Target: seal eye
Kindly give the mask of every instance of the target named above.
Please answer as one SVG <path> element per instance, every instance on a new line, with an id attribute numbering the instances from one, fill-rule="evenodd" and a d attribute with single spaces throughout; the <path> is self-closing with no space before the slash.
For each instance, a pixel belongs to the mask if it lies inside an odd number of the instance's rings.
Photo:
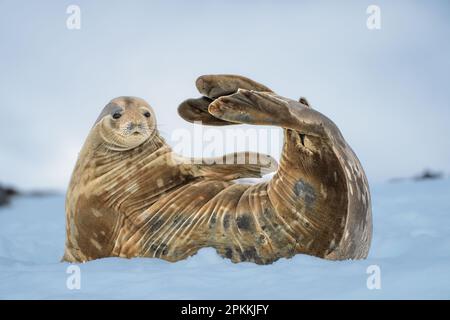
<path id="1" fill-rule="evenodd" d="M 149 118 L 151 115 L 149 111 L 146 111 L 144 114 L 145 117 Z"/>
<path id="2" fill-rule="evenodd" d="M 120 112 L 116 112 L 115 113 L 114 112 L 112 116 L 114 119 L 118 119 L 122 116 Z"/>

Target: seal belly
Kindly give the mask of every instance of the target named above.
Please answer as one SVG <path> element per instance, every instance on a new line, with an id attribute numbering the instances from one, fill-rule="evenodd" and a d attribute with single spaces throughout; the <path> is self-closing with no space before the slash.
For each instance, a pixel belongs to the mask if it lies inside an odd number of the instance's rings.
<path id="1" fill-rule="evenodd" d="M 337 248 L 343 235 L 347 212 L 347 199 L 344 173 L 337 158 L 326 145 L 320 145 L 321 153 L 312 153 L 305 149 L 299 149 L 296 143 L 296 131 L 285 130 L 285 143 L 278 171 L 270 181 L 251 185 L 236 184 L 232 182 L 206 178 L 198 178 L 173 191 L 167 193 L 142 213 L 134 218 L 134 224 L 118 242 L 124 244 L 114 250 L 115 254 L 126 257 L 143 256 L 160 258 L 171 261 L 178 261 L 196 253 L 201 247 L 214 247 L 219 254 L 236 262 L 248 261 L 260 264 L 268 264 L 282 257 L 290 257 L 298 253 L 303 253 L 323 257 L 332 252 Z"/>
<path id="2" fill-rule="evenodd" d="M 208 231 L 206 221 L 211 213 L 209 202 L 221 191 L 233 183 L 216 180 L 207 180 L 199 178 L 186 184 L 174 191 L 167 193 L 136 218 L 137 225 L 125 235 L 124 243 L 118 251 L 120 256 L 130 257 L 135 256 L 157 257 L 172 261 L 180 260 L 194 253 L 200 248 L 207 245 Z"/>

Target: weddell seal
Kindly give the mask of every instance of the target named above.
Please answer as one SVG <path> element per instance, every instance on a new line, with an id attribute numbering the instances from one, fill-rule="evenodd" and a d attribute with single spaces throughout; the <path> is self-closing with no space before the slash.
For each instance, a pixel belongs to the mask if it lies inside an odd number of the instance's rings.
<path id="1" fill-rule="evenodd" d="M 192 161 L 175 154 L 158 133 L 154 111 L 145 100 L 132 97 L 120 97 L 112 100 L 103 110 L 92 128 L 82 149 L 72 175 L 66 198 L 66 245 L 63 261 L 79 262 L 105 257 L 154 257 L 176 262 L 192 255 L 203 247 L 214 247 L 220 255 L 235 262 L 248 261 L 260 264 L 268 264 L 280 258 L 302 253 L 333 260 L 367 258 L 372 234 L 372 222 L 370 192 L 364 171 L 356 156 L 332 121 L 311 107 L 304 97 L 297 101 L 279 96 L 265 86 L 244 77 L 231 75 L 209 75 L 198 78 L 196 85 L 203 97 L 196 99 L 188 99 L 179 106 L 179 114 L 187 121 L 200 121 L 207 125 L 253 124 L 280 126 L 284 132 L 284 142 L 279 166 L 271 156 L 252 153 L 237 153 L 218 158 Z M 259 176 L 275 171 L 271 180 L 253 184 L 235 183 L 234 179 Z M 248 159 L 257 156 L 254 164 L 234 162 L 238 158 Z"/>

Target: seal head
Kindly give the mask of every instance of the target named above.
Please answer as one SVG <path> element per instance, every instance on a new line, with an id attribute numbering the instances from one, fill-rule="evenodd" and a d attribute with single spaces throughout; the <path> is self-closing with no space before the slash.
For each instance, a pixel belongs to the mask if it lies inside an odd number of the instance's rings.
<path id="1" fill-rule="evenodd" d="M 123 151 L 132 149 L 142 144 L 153 137 L 156 132 L 156 119 L 154 111 L 148 103 L 142 99 L 134 97 L 119 97 L 110 101 L 104 108 L 94 125 L 98 127 L 98 132 L 104 143 L 110 150 Z"/>

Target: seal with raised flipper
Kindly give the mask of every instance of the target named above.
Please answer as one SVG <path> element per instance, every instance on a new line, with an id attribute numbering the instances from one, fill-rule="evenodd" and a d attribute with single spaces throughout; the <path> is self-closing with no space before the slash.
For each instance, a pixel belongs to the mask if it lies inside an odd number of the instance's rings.
<path id="1" fill-rule="evenodd" d="M 221 255 L 235 262 L 248 261 L 264 264 L 300 253 L 336 260 L 365 258 L 369 250 L 372 233 L 372 221 L 369 186 L 362 166 L 336 126 L 331 120 L 312 108 L 304 98 L 297 101 L 281 97 L 265 86 L 247 78 L 233 75 L 207 75 L 199 78 L 195 84 L 203 96 L 197 99 L 188 99 L 179 106 L 179 114 L 188 121 L 201 121 L 206 125 L 250 124 L 280 126 L 284 132 L 284 143 L 279 166 L 269 155 L 250 153 L 237 153 L 213 159 L 187 159 L 175 154 L 158 133 L 154 111 L 145 100 L 132 97 L 115 98 L 104 108 L 90 132 L 77 161 L 66 196 L 66 247 L 63 260 L 74 262 L 85 261 L 105 257 L 154 257 L 172 261 L 178 261 L 194 254 L 202 247 L 213 247 Z M 235 183 L 237 178 L 256 177 L 275 171 L 271 180 L 253 184 Z"/>

